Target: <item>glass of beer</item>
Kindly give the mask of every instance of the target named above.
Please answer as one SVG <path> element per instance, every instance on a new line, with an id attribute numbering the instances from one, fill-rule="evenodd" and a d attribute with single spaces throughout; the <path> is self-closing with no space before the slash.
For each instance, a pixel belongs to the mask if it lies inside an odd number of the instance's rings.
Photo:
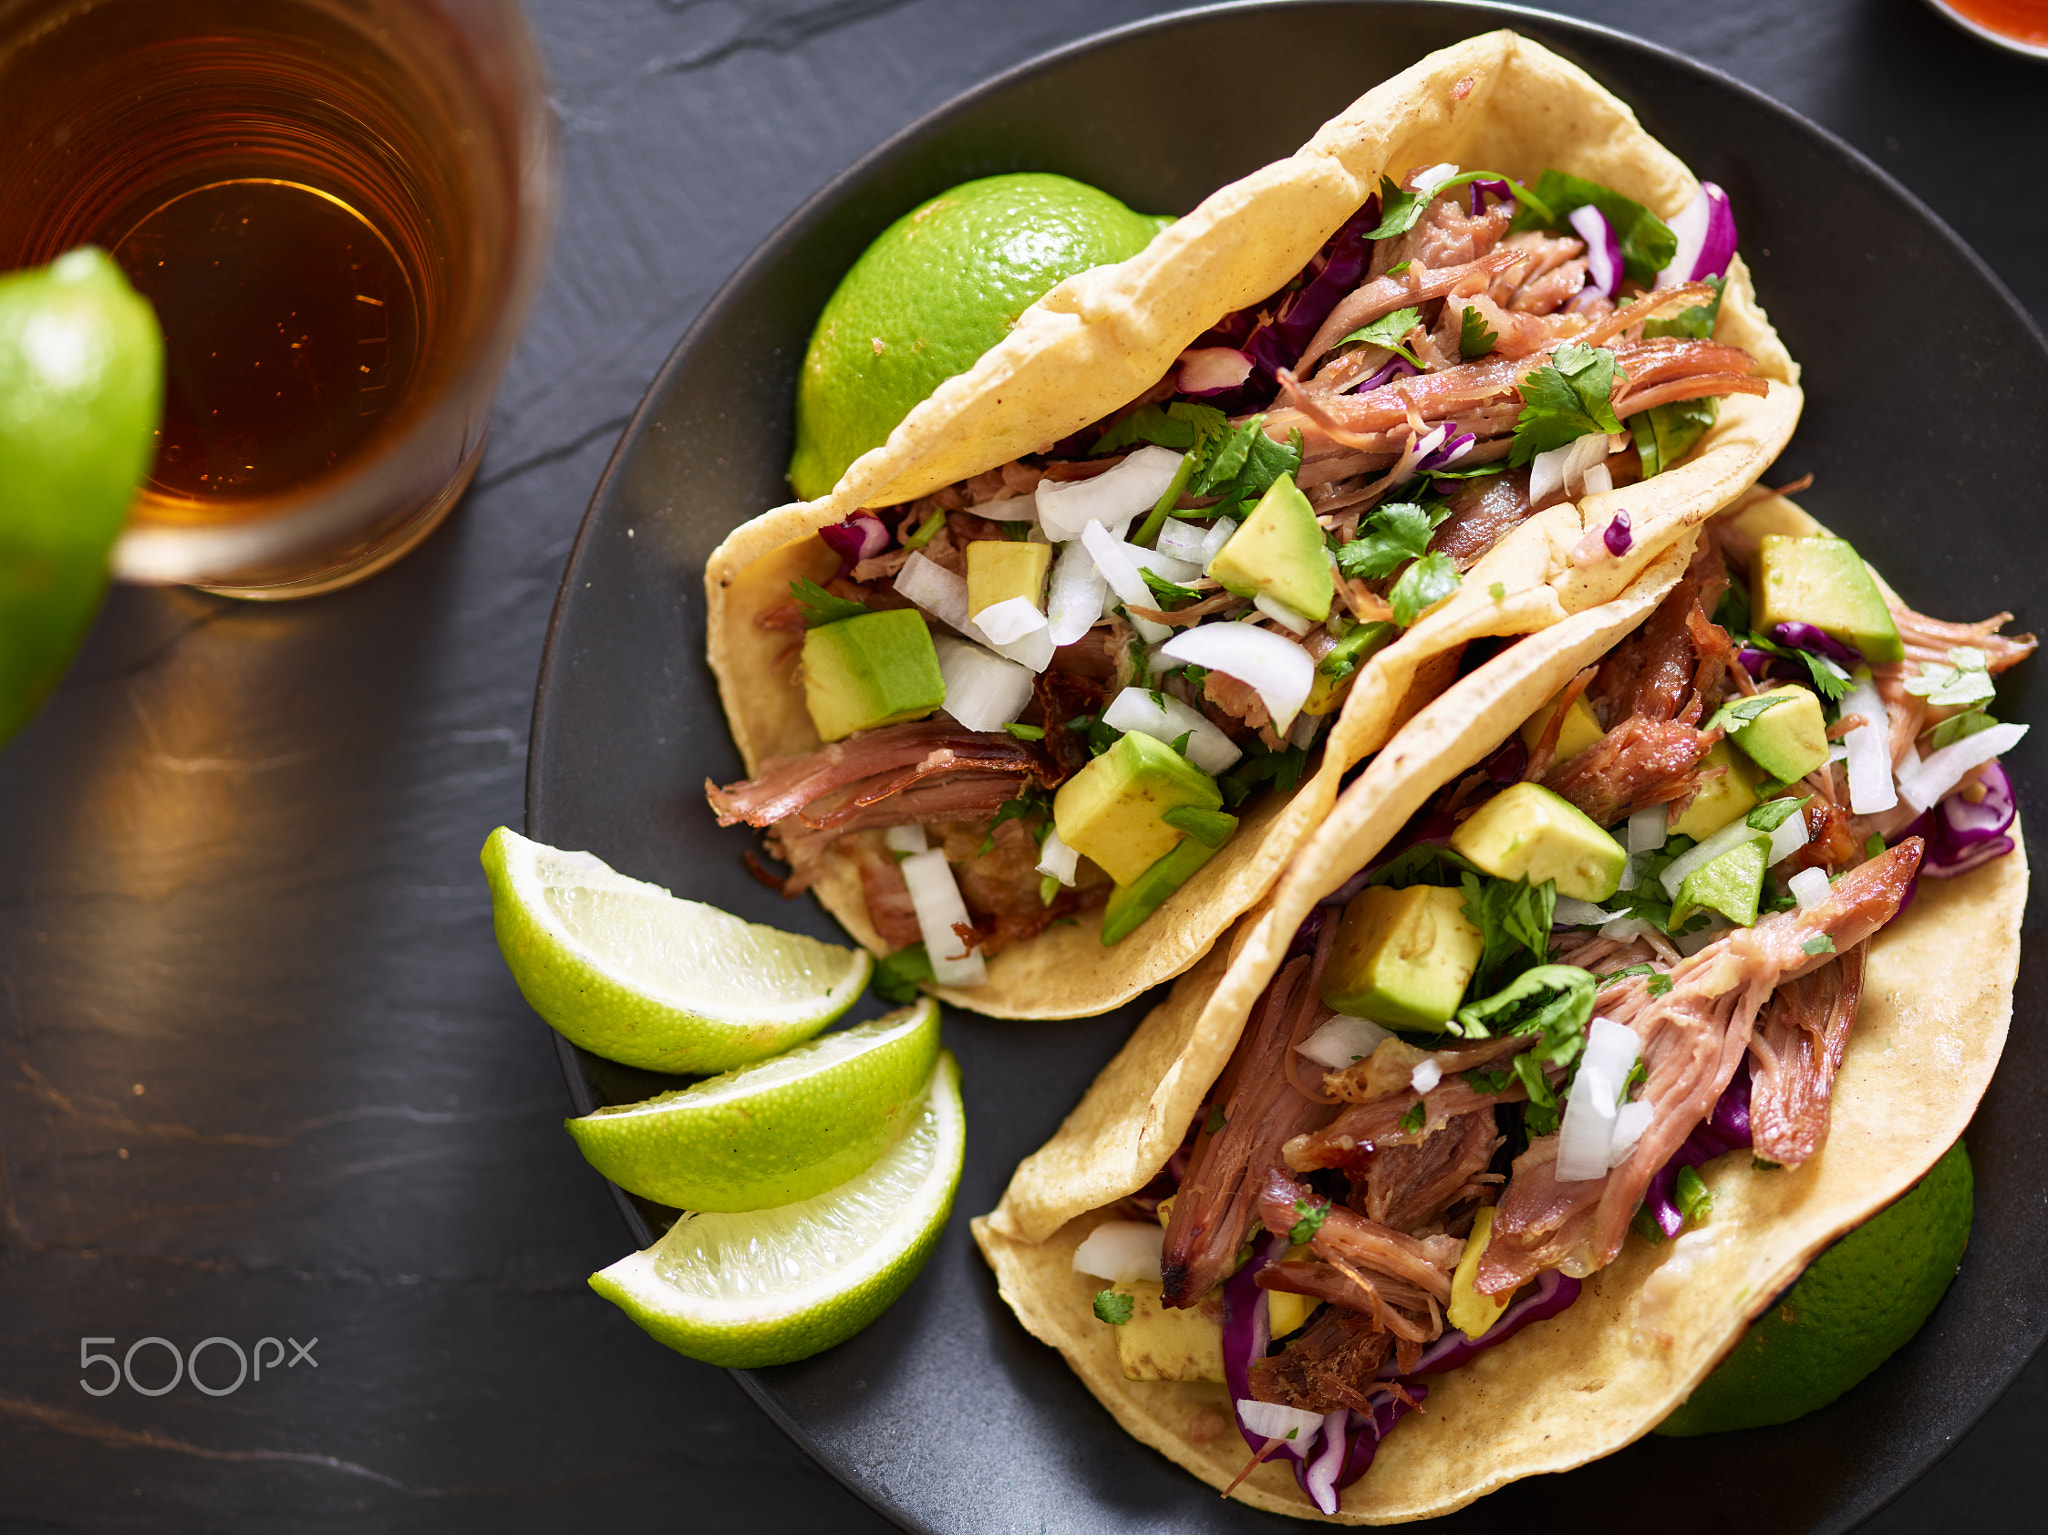
<path id="1" fill-rule="evenodd" d="M 153 466 L 113 558 L 117 577 L 135 582 L 189 583 L 253 599 L 293 598 L 342 587 L 386 566 L 419 543 L 455 505 L 481 458 L 493 397 L 543 268 L 554 199 L 554 141 L 540 59 L 515 0 L 0 0 L 0 270 L 40 264 L 81 243 L 105 247 L 157 311 L 167 342 L 166 404 Z"/>

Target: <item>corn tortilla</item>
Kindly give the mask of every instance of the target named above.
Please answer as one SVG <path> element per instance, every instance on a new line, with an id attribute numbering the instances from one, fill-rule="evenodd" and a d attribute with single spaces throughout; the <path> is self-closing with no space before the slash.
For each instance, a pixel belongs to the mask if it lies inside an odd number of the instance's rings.
<path id="1" fill-rule="evenodd" d="M 787 662 L 788 634 L 759 627 L 757 618 L 786 601 L 790 580 L 830 576 L 838 562 L 815 533 L 861 509 L 894 506 L 1057 442 L 1144 393 L 1215 320 L 1282 288 L 1379 186 L 1380 177 L 1447 160 L 1531 179 L 1548 166 L 1597 180 L 1669 217 L 1698 187 L 1689 170 L 1644 131 L 1628 108 L 1569 62 L 1505 29 L 1439 51 L 1367 93 L 1295 153 L 1215 192 L 1134 258 L 1068 278 L 1025 313 L 1005 340 L 911 411 L 886 442 L 857 461 L 828 496 L 767 511 L 732 532 L 707 563 L 708 655 L 746 769 L 820 745 Z M 1458 593 L 1366 663 L 1325 739 L 1319 765 L 1289 798 L 1269 795 L 1230 843 L 1121 945 L 1103 950 L 1099 910 L 1004 949 L 990 961 L 986 986 L 937 989 L 948 1002 L 997 1017 L 1070 1017 L 1104 1012 L 1189 969 L 1239 915 L 1257 903 L 1333 805 L 1344 772 L 1388 743 L 1407 716 L 1442 688 L 1451 668 L 1441 660 L 1474 638 L 1535 633 L 1612 600 L 1687 532 L 1748 488 L 1789 439 L 1801 406 L 1797 367 L 1768 323 L 1740 258 L 1732 262 L 1714 335 L 1753 354 L 1769 394 L 1724 399 L 1717 423 L 1680 463 L 1648 481 L 1551 508 L 1516 527 L 1468 573 Z M 852 861 L 835 851 L 813 889 L 860 943 L 882 952 Z M 1626 508 L 1635 539 L 1625 556 L 1572 565 L 1573 546 Z"/>

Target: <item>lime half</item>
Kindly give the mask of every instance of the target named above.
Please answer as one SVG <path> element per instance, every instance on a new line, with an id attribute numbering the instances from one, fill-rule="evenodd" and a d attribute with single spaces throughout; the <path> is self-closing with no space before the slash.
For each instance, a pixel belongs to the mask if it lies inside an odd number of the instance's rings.
<path id="1" fill-rule="evenodd" d="M 900 1136 L 926 1090 L 940 1046 L 937 1004 L 924 998 L 910 1008 L 851 1029 L 822 1036 L 774 1058 L 635 1104 L 608 1107 L 566 1125 L 590 1163 L 622 1188 L 659 1202 L 694 1211 L 744 1212 L 793 1203 L 826 1192 L 865 1170 Z"/>
<path id="2" fill-rule="evenodd" d="M 724 1071 L 778 1053 L 816 1034 L 848 1009 L 866 986 L 873 959 L 865 952 L 743 921 L 704 903 L 678 899 L 658 887 L 620 875 L 589 853 L 552 850 L 501 827 L 492 833 L 481 854 L 492 892 L 496 936 L 514 978 L 536 1012 L 575 1044 L 614 1061 L 664 1072 L 695 1073 Z"/>
<path id="3" fill-rule="evenodd" d="M 950 1210 L 963 1166 L 964 1128 L 957 1066 L 949 1052 L 942 1052 L 909 1129 L 866 1172 L 828 1192 L 804 1201 L 754 1213 L 686 1215 L 655 1244 L 590 1277 L 591 1286 L 661 1342 L 692 1358 L 727 1367 L 749 1368 L 792 1362 L 841 1342 L 869 1324 L 906 1288 L 928 1258 Z"/>

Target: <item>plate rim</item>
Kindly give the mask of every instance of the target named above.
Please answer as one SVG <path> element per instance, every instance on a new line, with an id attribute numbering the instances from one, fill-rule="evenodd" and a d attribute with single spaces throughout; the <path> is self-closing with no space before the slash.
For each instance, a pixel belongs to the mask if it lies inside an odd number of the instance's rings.
<path id="1" fill-rule="evenodd" d="M 589 542 L 603 511 L 647 438 L 658 408 L 703 337 L 743 295 L 784 257 L 785 251 L 891 160 L 987 99 L 1076 58 L 1152 33 L 1174 30 L 1222 17 L 1278 8 L 1282 0 L 1221 0 L 1122 23 L 1036 54 L 962 89 L 887 135 L 834 174 L 779 221 L 707 299 L 650 378 L 593 487 L 565 561 L 545 630 L 530 719 L 523 813 L 528 835 L 550 792 L 543 755 L 531 746 L 544 739 L 565 618 Z M 2017 324 L 2021 339 L 2048 356 L 2048 335 L 1990 264 L 1914 191 L 1838 134 L 1722 69 L 1608 25 L 1523 5 L 1482 0 L 1431 0 L 1431 11 L 1467 13 L 1486 20 L 1475 31 L 1526 20 L 1552 34 L 1590 38 L 1706 80 L 1794 133 L 1813 139 L 1904 206 L 1982 281 Z M 891 1523 L 940 1535 L 941 1529 L 885 1502 L 841 1469 L 752 1370 L 730 1368 L 726 1372 L 769 1419 L 854 1497 Z M 1819 1529 L 1846 1529 L 1874 1517 L 1920 1481 L 1993 1410 L 2048 1341 L 2045 1324 L 2026 1353 L 1971 1411 L 1961 1431 L 1908 1459 L 1885 1491 L 1847 1522 L 1827 1521 Z M 597 1107 L 573 1043 L 550 1030 L 568 1093 L 578 1115 Z M 645 1247 L 657 1235 L 626 1192 L 606 1179 L 606 1186 L 635 1244 Z M 1412 9 L 1416 0 L 1311 0 L 1286 6 L 1296 16 L 1320 9 Z"/>

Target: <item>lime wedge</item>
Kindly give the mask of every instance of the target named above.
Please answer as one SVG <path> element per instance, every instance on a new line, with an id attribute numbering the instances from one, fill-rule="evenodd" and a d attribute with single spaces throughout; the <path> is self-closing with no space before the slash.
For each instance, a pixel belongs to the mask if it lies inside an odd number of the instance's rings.
<path id="1" fill-rule="evenodd" d="M 926 998 L 907 1010 L 797 1046 L 781 1056 L 634 1104 L 608 1107 L 566 1125 L 590 1163 L 619 1186 L 652 1200 L 694 1211 L 741 1212 L 794 1203 L 824 1193 L 864 1171 L 900 1136 L 925 1093 L 940 1046 L 937 1004 Z"/>
<path id="2" fill-rule="evenodd" d="M 836 1188 L 802 1202 L 750 1213 L 685 1215 L 658 1242 L 592 1276 L 590 1284 L 661 1342 L 690 1357 L 726 1367 L 749 1368 L 792 1362 L 837 1344 L 869 1324 L 904 1290 L 926 1261 L 946 1221 L 960 1178 L 965 1135 L 957 1066 L 949 1052 L 941 1052 L 926 1093 L 905 1133 L 867 1171 Z"/>
<path id="3" fill-rule="evenodd" d="M 718 1072 L 773 1055 L 815 1035 L 847 1010 L 865 988 L 873 963 L 868 953 L 744 921 L 703 903 L 678 899 L 658 887 L 619 875 L 591 854 L 553 850 L 501 827 L 492 833 L 481 854 L 492 892 L 496 936 L 514 978 L 533 1008 L 567 1038 L 595 1054 L 630 1065 L 673 1073 Z"/>

